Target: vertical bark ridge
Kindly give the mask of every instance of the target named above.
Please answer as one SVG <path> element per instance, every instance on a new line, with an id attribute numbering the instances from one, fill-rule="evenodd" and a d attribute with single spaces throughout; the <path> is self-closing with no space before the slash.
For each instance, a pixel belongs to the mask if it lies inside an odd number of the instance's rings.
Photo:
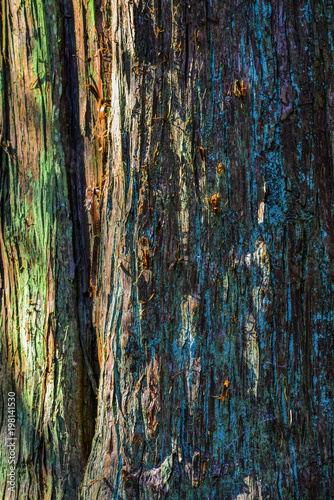
<path id="1" fill-rule="evenodd" d="M 92 320 L 92 298 L 89 293 L 90 257 L 88 222 L 84 207 L 86 184 L 85 166 L 92 163 L 90 139 L 81 134 L 88 122 L 81 109 L 87 107 L 86 77 L 79 73 L 78 55 L 83 55 L 84 69 L 88 73 L 85 62 L 93 48 L 84 48 L 82 18 L 78 14 L 83 7 L 81 3 L 33 2 L 7 2 L 2 2 L 1 87 L 2 124 L 1 129 L 1 224 L 2 332 L 1 351 L 2 408 L 6 411 L 7 391 L 15 391 L 17 399 L 16 438 L 16 492 L 17 498 L 72 498 L 77 495 L 93 437 L 96 412 L 96 402 L 89 377 L 97 383 L 99 370 L 94 354 L 96 338 Z M 2 498 L 9 498 L 6 449 L 1 446 L 1 470 Z M 81 28 L 82 38 L 75 40 L 74 26 Z M 5 420 L 1 430 L 1 438 L 5 443 L 6 427 Z"/>

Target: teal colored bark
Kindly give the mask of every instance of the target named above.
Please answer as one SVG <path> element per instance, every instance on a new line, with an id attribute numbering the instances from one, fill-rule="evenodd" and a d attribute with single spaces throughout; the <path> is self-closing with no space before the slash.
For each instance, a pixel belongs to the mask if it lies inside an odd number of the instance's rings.
<path id="1" fill-rule="evenodd" d="M 194 4 L 159 2 L 153 8 L 137 4 L 114 7 L 112 27 L 112 101 L 110 125 L 109 190 L 103 196 L 100 264 L 101 276 L 96 307 L 108 309 L 99 326 L 103 347 L 96 433 L 85 476 L 85 498 L 242 498 L 296 498 L 329 497 L 333 493 L 331 356 L 333 323 L 332 275 L 333 254 L 331 110 L 325 103 L 331 99 L 332 77 L 330 30 L 332 25 L 331 4 L 204 2 Z"/>

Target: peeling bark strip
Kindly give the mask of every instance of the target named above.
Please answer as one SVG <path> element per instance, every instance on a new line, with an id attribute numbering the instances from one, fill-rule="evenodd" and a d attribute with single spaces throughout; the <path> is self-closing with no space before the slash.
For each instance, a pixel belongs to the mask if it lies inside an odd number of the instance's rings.
<path id="1" fill-rule="evenodd" d="M 158 499 L 334 498 L 333 441 L 333 263 L 334 253 L 333 192 L 334 102 L 333 1 L 264 1 L 254 2 L 135 0 L 1 0 L 0 123 L 1 404 L 3 408 L 9 391 L 16 393 L 16 495 L 17 499 Z M 0 498 L 10 498 L 6 448 L 0 444 Z M 0 442 L 5 443 L 7 421 L 2 419 Z"/>

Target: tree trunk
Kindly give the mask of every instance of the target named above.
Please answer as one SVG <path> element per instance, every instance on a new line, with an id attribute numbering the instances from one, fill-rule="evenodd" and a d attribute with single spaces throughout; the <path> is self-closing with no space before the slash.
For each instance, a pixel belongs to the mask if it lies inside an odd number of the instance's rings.
<path id="1" fill-rule="evenodd" d="M 0 234 L 2 287 L 1 346 L 2 413 L 1 444 L 7 436 L 7 392 L 16 392 L 16 499 L 76 498 L 90 451 L 95 424 L 96 400 L 91 381 L 98 377 L 98 363 L 94 361 L 97 352 L 94 328 L 92 322 L 92 299 L 89 293 L 90 253 L 88 220 L 84 205 L 87 173 L 93 161 L 90 144 L 90 121 L 85 122 L 86 81 L 90 70 L 85 64 L 85 53 L 95 53 L 98 47 L 92 32 L 89 42 L 84 38 L 83 24 L 94 26 L 93 12 L 88 13 L 82 4 L 71 4 L 67 2 L 34 0 L 23 2 L 3 0 L 1 4 L 2 23 L 1 50 L 1 230 Z M 2 498 L 11 498 L 8 483 L 7 449 L 0 445 Z"/>
<path id="2" fill-rule="evenodd" d="M 2 412 L 1 443 L 6 439 L 7 391 L 17 393 L 16 498 L 161 499 L 331 498 L 334 494 L 333 445 L 333 276 L 334 241 L 333 196 L 334 95 L 333 72 L 333 3 L 329 0 L 319 2 L 159 1 L 121 0 L 27 1 L 2 0 L 1 75 L 1 253 L 2 305 L 1 342 Z M 8 499 L 7 448 L 1 446 L 0 482 Z"/>

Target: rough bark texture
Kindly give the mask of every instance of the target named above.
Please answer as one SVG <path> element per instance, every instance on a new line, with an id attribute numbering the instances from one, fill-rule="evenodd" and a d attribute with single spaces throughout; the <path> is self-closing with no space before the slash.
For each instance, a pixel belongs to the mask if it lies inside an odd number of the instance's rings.
<path id="1" fill-rule="evenodd" d="M 1 243 L 2 315 L 1 321 L 2 441 L 5 435 L 6 391 L 16 390 L 18 402 L 17 498 L 160 499 L 333 498 L 333 285 L 334 281 L 333 156 L 334 138 L 333 1 L 245 1 L 110 1 L 2 0 L 1 145 Z M 0 482 L 6 485 L 6 466 L 0 467 Z M 0 447 L 1 464 L 5 461 L 5 449 Z"/>
<path id="2" fill-rule="evenodd" d="M 76 36 L 80 35 L 75 24 L 91 23 L 91 33 L 94 22 L 83 7 L 65 2 L 34 0 L 27 2 L 3 0 L 1 4 L 2 23 L 1 80 L 1 228 L 0 234 L 2 291 L 1 340 L 1 400 L 2 414 L 1 443 L 5 443 L 6 429 L 7 391 L 15 391 L 17 396 L 17 498 L 73 498 L 77 493 L 90 450 L 96 415 L 96 402 L 87 373 L 90 352 L 93 367 L 95 339 L 92 323 L 92 301 L 89 294 L 89 266 L 90 258 L 88 221 L 84 206 L 86 181 L 85 164 L 89 168 L 91 161 L 90 137 L 84 138 L 84 125 L 80 121 L 83 105 L 79 102 L 85 94 L 85 82 L 90 71 L 83 63 L 84 75 L 78 61 Z M 1 499 L 8 496 L 7 483 L 6 448 L 0 445 L 1 473 Z M 92 33 L 89 51 L 97 50 Z M 82 32 L 80 46 L 87 45 Z"/>

